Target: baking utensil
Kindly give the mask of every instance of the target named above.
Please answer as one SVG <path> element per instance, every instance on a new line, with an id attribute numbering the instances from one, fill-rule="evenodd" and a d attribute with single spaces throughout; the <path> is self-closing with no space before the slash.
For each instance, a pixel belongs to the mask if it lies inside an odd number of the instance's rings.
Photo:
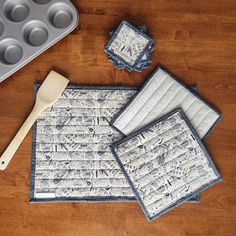
<path id="1" fill-rule="evenodd" d="M 0 0 L 0 82 L 6 79 L 12 74 L 28 63 L 40 54 L 74 30 L 78 23 L 78 15 L 76 10 L 72 3 L 68 0 L 29 0 L 31 1 L 23 0 Z"/>
<path id="2" fill-rule="evenodd" d="M 16 135 L 3 154 L 0 159 L 0 170 L 4 170 L 7 166 L 23 140 L 32 126 L 35 121 L 42 111 L 57 101 L 57 100 L 62 93 L 69 82 L 69 80 L 64 77 L 56 72 L 55 71 L 51 71 L 39 89 L 36 97 L 36 101 L 32 111 Z"/>

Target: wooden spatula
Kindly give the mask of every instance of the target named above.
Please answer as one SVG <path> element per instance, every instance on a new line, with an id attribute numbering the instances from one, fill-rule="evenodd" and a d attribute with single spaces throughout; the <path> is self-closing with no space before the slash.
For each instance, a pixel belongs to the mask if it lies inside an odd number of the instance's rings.
<path id="1" fill-rule="evenodd" d="M 69 82 L 69 80 L 64 77 L 56 72 L 55 71 L 51 71 L 39 89 L 36 97 L 36 101 L 32 111 L 18 132 L 1 157 L 0 160 L 0 170 L 4 170 L 7 166 L 20 145 L 30 129 L 35 121 L 42 111 L 54 103 L 55 103 L 66 87 Z"/>

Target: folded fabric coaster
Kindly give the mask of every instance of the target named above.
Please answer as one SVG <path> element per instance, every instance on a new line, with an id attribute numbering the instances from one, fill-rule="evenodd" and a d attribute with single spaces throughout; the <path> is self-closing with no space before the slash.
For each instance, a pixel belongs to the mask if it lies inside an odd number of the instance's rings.
<path id="1" fill-rule="evenodd" d="M 127 135 L 143 127 L 158 118 L 178 107 L 182 108 L 200 137 L 201 138 L 205 137 L 209 131 L 210 131 L 220 118 L 220 114 L 218 112 L 185 86 L 178 81 L 169 73 L 160 67 L 158 67 L 140 90 L 121 112 L 111 121 L 111 124 L 123 133 Z"/>
<path id="2" fill-rule="evenodd" d="M 130 71 L 137 71 L 141 72 L 143 69 L 148 67 L 151 62 L 151 58 L 150 54 L 153 50 L 153 39 L 148 35 L 147 30 L 145 26 L 136 27 L 132 25 L 126 21 L 122 21 L 118 27 L 115 32 L 110 32 L 110 38 L 108 42 L 103 49 L 109 54 L 108 59 L 113 63 L 116 68 L 121 69 L 125 68 Z"/>
<path id="3" fill-rule="evenodd" d="M 135 71 L 139 71 L 140 72 L 144 69 L 148 67 L 152 61 L 151 57 L 151 53 L 153 50 L 153 44 L 149 46 L 149 47 L 146 51 L 146 52 L 143 56 L 139 61 L 137 65 L 134 69 Z M 108 60 L 113 63 L 114 67 L 118 69 L 122 69 L 125 68 L 125 65 L 120 61 L 112 57 L 112 55 L 108 55 Z M 145 25 L 141 25 L 143 26 L 138 26 L 138 29 L 142 31 L 143 33 L 148 34 L 147 29 Z M 114 32 L 110 32 L 109 34 L 111 38 Z M 127 69 L 131 71 L 130 68 L 127 68 Z"/>
<path id="4" fill-rule="evenodd" d="M 97 87 L 75 86 L 68 86 L 56 104 L 44 111 L 35 124 L 33 130 L 33 152 L 31 168 L 30 201 L 35 202 L 58 201 L 137 201 L 127 181 L 119 167 L 109 147 L 113 142 L 122 139 L 123 135 L 115 129 L 109 126 L 109 122 L 114 115 L 124 106 L 137 91 L 135 88 L 123 87 Z"/>
<path id="5" fill-rule="evenodd" d="M 111 148 L 121 169 L 122 169 L 140 204 L 147 218 L 151 220 L 161 215 L 175 207 L 183 203 L 193 195 L 199 192 L 222 180 L 220 175 L 209 155 L 200 138 L 185 115 L 181 108 L 179 108 L 166 115 L 120 141 L 113 144 Z"/>

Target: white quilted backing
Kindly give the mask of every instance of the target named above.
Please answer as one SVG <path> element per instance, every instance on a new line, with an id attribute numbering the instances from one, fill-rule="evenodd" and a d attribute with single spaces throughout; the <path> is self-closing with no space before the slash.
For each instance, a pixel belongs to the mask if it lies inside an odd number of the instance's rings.
<path id="1" fill-rule="evenodd" d="M 200 137 L 203 138 L 215 123 L 219 117 L 218 113 L 204 102 L 167 73 L 163 69 L 159 68 L 153 75 L 136 97 L 118 117 L 112 124 L 126 135 L 127 135 L 143 127 L 154 120 L 179 107 L 181 107 L 185 113 Z"/>

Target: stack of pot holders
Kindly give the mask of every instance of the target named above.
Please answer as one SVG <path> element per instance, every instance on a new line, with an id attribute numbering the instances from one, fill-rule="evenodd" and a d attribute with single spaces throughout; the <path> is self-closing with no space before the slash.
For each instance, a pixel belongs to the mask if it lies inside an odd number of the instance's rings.
<path id="1" fill-rule="evenodd" d="M 44 111 L 35 124 L 33 132 L 33 154 L 31 172 L 30 202 L 57 201 L 133 201 L 138 200 L 147 218 L 151 220 L 178 205 L 188 201 L 197 201 L 202 190 L 221 180 L 220 176 L 201 140 L 220 119 L 220 114 L 162 68 L 158 67 L 140 90 L 128 87 L 101 87 L 69 86 L 64 92 L 56 104 Z"/>

